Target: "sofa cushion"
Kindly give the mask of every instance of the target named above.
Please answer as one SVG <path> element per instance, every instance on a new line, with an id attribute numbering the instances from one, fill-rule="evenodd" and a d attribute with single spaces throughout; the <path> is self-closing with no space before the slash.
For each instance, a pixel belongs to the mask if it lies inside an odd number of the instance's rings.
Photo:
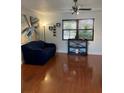
<path id="1" fill-rule="evenodd" d="M 44 43 L 46 42 L 39 40 L 41 41 L 34 41 L 27 43 L 29 44 L 22 45 L 22 51 L 25 62 L 23 62 L 27 64 L 31 64 L 40 65 L 38 64 L 42 65 L 46 63 L 47 63 L 47 62 L 51 57 L 55 55 L 56 49 L 56 48 L 55 44 L 49 43 Z"/>
<path id="2" fill-rule="evenodd" d="M 45 44 L 44 46 L 45 43 L 42 41 L 31 41 L 33 42 L 29 42 L 28 44 L 25 45 L 29 47 L 29 46 L 33 48 L 44 48 Z"/>

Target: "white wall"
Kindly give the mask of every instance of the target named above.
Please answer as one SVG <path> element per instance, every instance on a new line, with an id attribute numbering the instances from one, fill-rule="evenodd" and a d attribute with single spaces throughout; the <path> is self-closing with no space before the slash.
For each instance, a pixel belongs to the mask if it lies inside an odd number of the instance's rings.
<path id="1" fill-rule="evenodd" d="M 46 24 L 45 28 L 45 32 L 46 42 L 55 43 L 57 47 L 57 52 L 62 52 L 67 53 L 67 41 L 63 41 L 62 38 L 62 28 L 57 28 L 56 33 L 56 35 L 58 36 L 54 37 L 52 32 L 48 30 L 48 26 L 51 25 L 56 24 L 54 23 L 60 22 L 62 25 L 62 19 L 74 19 L 78 18 L 76 19 L 91 18 L 95 18 L 94 29 L 94 39 L 93 41 L 89 41 L 88 52 L 88 54 L 94 54 L 101 55 L 102 53 L 102 13 L 101 11 L 87 12 L 83 12 L 78 15 L 73 15 L 70 13 L 55 12 L 49 13 L 48 12 L 44 13 L 40 13 L 36 11 L 28 10 L 24 8 L 22 8 L 22 14 L 27 14 L 25 15 L 31 16 L 29 15 L 35 16 L 40 19 L 40 23 L 39 21 L 40 26 L 39 31 L 39 35 L 41 40 L 45 40 L 43 38 L 43 25 Z"/>
<path id="2" fill-rule="evenodd" d="M 62 30 L 61 26 L 60 28 L 57 28 L 57 34 L 56 32 L 57 36 L 55 38 L 52 33 L 52 32 L 48 30 L 48 26 L 52 24 L 54 24 L 58 22 L 61 22 L 62 24 L 62 19 L 73 19 L 80 18 L 78 19 L 87 18 L 95 18 L 94 31 L 94 41 L 89 41 L 88 54 L 94 54 L 101 55 L 102 53 L 102 13 L 99 11 L 95 12 L 83 12 L 78 15 L 73 15 L 70 13 L 62 13 L 58 12 L 50 13 L 45 13 L 41 15 L 40 16 L 41 31 L 42 35 L 41 34 L 41 39 L 43 39 L 43 30 L 42 32 L 43 28 L 42 25 L 45 24 L 46 24 L 46 30 L 45 28 L 46 33 L 45 34 L 47 43 L 48 42 L 55 43 L 57 46 L 57 52 L 62 52 L 67 53 L 67 41 L 63 41 L 62 38 Z"/>

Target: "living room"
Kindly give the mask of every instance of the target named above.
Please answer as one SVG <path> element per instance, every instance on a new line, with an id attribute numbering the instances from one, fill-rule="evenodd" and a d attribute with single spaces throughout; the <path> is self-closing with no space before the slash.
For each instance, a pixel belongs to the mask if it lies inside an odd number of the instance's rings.
<path id="1" fill-rule="evenodd" d="M 39 26 L 38 31 L 39 29 L 39 34 L 38 34 L 41 40 L 44 40 L 44 36 L 46 42 L 55 43 L 57 47 L 57 52 L 62 52 L 67 53 L 67 40 L 62 40 L 62 20 L 67 19 L 85 19 L 94 18 L 94 31 L 93 40 L 89 41 L 88 49 L 88 53 L 91 54 L 101 55 L 102 53 L 102 26 L 101 28 L 102 18 L 101 1 L 99 0 L 95 0 L 96 2 L 89 0 L 90 4 L 89 6 L 85 6 L 85 4 L 82 0 L 78 0 L 82 2 L 81 3 L 80 5 L 83 5 L 84 3 L 84 7 L 91 7 L 91 4 L 92 4 L 92 10 L 90 11 L 81 11 L 79 15 L 74 14 L 72 15 L 71 10 L 70 10 L 74 4 L 73 1 L 73 0 L 62 1 L 60 0 L 59 1 L 53 0 L 54 1 L 39 0 L 39 2 L 30 1 L 30 3 L 28 3 L 28 0 L 22 1 L 22 14 L 24 14 L 28 16 L 32 16 L 36 17 L 40 20 L 39 22 Z M 53 36 L 53 32 L 49 30 L 49 26 L 54 25 L 57 23 L 60 23 L 61 26 L 56 28 L 56 36 Z M 44 34 L 44 24 L 45 26 L 45 37 Z M 27 41 L 23 40 L 22 43 L 24 43 Z M 38 7 L 39 11 L 34 9 L 36 8 L 37 9 Z M 70 4 L 65 4 L 65 2 L 68 3 Z M 52 8 L 49 6 L 53 6 Z M 39 5 L 39 6 L 37 5 L 38 3 Z M 88 0 L 86 3 L 87 4 Z M 90 3 L 92 2 L 94 3 Z M 46 6 L 45 4 L 46 2 Z"/>
<path id="2" fill-rule="evenodd" d="M 123 23 L 124 17 L 123 8 L 124 10 L 123 0 L 64 0 L 6 0 L 1 0 L 0 6 L 1 12 L 1 19 L 0 50 L 1 55 L 0 60 L 0 71 L 1 75 L 0 80 L 0 87 L 1 85 L 0 93 L 124 93 L 123 85 L 124 83 L 124 77 L 123 73 L 124 69 L 124 60 L 123 56 L 124 46 L 123 42 L 124 38 Z"/>
<path id="3" fill-rule="evenodd" d="M 82 92 L 89 93 L 102 93 L 102 69 L 102 13 L 102 0 L 86 0 L 88 1 L 80 0 L 40 0 L 36 1 L 30 0 L 22 0 L 21 10 L 22 18 L 22 33 L 21 37 L 22 55 L 22 92 L 25 93 L 78 93 Z M 40 85 L 39 81 L 43 83 Z M 42 74 L 37 73 L 43 73 Z"/>

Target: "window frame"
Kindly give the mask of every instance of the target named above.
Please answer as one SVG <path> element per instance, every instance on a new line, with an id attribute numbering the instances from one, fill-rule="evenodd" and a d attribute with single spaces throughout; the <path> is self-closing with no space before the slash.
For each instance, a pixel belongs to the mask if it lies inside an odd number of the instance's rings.
<path id="1" fill-rule="evenodd" d="M 83 19 L 64 19 L 62 20 L 62 40 L 68 40 L 68 39 L 64 39 L 64 30 L 76 30 L 76 36 L 78 37 L 76 39 L 81 39 L 79 38 L 79 30 L 92 30 L 92 39 L 87 39 L 88 41 L 93 41 L 94 40 L 94 20 L 95 20 L 95 18 L 83 18 Z M 89 20 L 89 19 L 92 19 L 93 20 L 93 28 L 92 29 L 79 29 L 79 22 L 80 20 Z M 76 21 L 76 29 L 64 29 L 64 21 Z M 69 39 L 70 39 L 70 38 Z"/>

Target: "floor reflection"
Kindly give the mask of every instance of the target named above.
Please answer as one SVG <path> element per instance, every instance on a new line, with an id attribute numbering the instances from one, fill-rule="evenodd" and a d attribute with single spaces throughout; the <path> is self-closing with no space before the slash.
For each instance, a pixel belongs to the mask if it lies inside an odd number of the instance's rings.
<path id="1" fill-rule="evenodd" d="M 64 76 L 63 81 L 66 82 L 72 82 L 69 84 L 75 84 L 75 82 L 77 86 L 82 86 L 80 87 L 85 88 L 87 87 L 91 84 L 93 71 L 93 68 L 88 65 L 88 60 L 86 56 L 85 57 L 79 56 L 74 56 L 70 55 L 72 56 L 68 55 L 70 56 L 67 55 L 67 61 L 65 60 L 62 65 L 63 72 L 60 74 L 63 74 L 63 78 Z"/>
<path id="2" fill-rule="evenodd" d="M 61 54 L 57 55 L 52 59 L 49 62 L 49 63 L 44 66 L 28 66 L 24 65 L 23 68 L 22 73 L 23 71 L 23 76 L 22 80 L 23 84 L 22 87 L 23 93 L 101 93 L 101 62 L 99 57 L 95 56 L 78 56 L 72 55 Z"/>

